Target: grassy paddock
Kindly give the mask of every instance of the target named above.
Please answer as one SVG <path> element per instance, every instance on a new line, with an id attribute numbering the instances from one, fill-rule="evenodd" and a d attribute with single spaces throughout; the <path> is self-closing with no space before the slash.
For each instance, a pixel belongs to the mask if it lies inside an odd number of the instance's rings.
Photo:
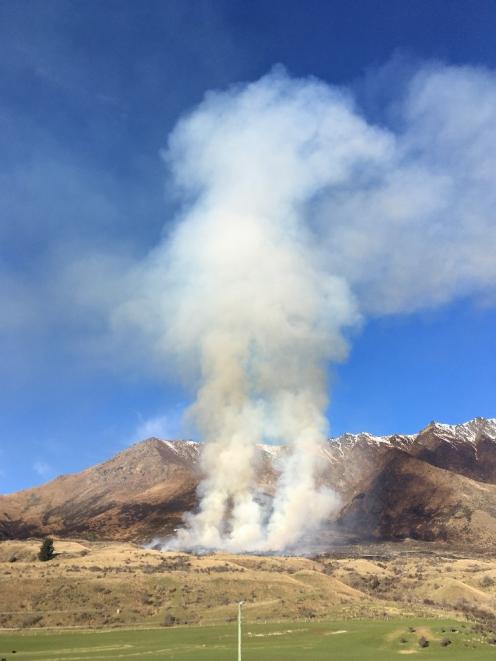
<path id="1" fill-rule="evenodd" d="M 382 621 L 360 620 L 258 624 L 244 624 L 243 661 L 298 660 L 307 658 L 314 661 L 335 659 L 339 661 L 373 659 L 398 661 L 404 655 L 415 654 L 429 659 L 464 660 L 494 659 L 496 649 L 471 629 L 471 625 L 450 620 L 420 619 L 411 618 Z M 45 632 L 41 631 L 11 632 L 0 634 L 0 659 L 31 661 L 78 661 L 144 659 L 151 661 L 174 659 L 181 661 L 197 660 L 210 661 L 236 660 L 236 623 L 226 625 L 197 627 L 191 626 L 157 629 Z M 420 648 L 419 641 L 422 636 L 429 641 L 428 647 Z M 447 647 L 440 644 L 444 637 L 452 641 Z"/>

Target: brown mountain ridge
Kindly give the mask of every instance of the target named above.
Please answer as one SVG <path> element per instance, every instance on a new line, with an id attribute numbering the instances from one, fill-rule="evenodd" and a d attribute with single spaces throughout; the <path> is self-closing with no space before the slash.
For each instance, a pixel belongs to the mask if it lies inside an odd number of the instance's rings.
<path id="1" fill-rule="evenodd" d="M 334 540 L 402 540 L 407 538 L 484 547 L 496 541 L 496 419 L 478 418 L 461 425 L 430 424 L 417 435 L 378 437 L 367 434 L 346 434 L 330 440 L 322 452 L 322 480 L 341 495 L 341 508 L 322 533 L 321 543 L 325 546 L 328 532 L 332 530 Z M 127 541 L 144 541 L 169 535 L 181 524 L 183 514 L 197 507 L 196 489 L 201 478 L 200 459 L 202 445 L 191 441 L 167 441 L 151 438 L 134 445 L 105 462 L 76 474 L 64 475 L 41 486 L 0 497 L 0 539 L 18 539 L 48 535 Z M 260 445 L 258 453 L 260 487 L 270 496 L 277 478 L 277 458 L 285 448 Z"/>

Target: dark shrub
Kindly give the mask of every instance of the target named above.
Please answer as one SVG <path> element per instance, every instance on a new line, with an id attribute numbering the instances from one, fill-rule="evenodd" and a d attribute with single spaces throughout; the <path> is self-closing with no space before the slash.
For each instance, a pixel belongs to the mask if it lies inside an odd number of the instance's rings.
<path id="1" fill-rule="evenodd" d="M 47 561 L 51 560 L 54 556 L 54 546 L 52 538 L 48 537 L 48 538 L 44 539 L 41 545 L 40 550 L 38 556 L 40 561 Z"/>
<path id="2" fill-rule="evenodd" d="M 176 619 L 172 614 L 168 613 L 169 614 L 166 614 L 162 622 L 162 626 L 172 626 L 176 623 Z"/>

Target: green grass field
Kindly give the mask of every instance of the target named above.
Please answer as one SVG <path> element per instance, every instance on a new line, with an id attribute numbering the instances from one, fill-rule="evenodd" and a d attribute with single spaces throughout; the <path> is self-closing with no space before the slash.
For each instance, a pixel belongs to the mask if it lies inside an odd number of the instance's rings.
<path id="1" fill-rule="evenodd" d="M 243 661 L 298 660 L 307 659 L 316 660 L 363 661 L 367 659 L 400 660 L 402 656 L 415 654 L 416 658 L 476 661 L 495 658 L 496 648 L 485 641 L 466 624 L 447 620 L 412 620 L 366 621 L 357 620 L 325 622 L 270 624 L 244 624 Z M 158 629 L 54 632 L 34 631 L 1 633 L 0 638 L 0 659 L 31 661 L 77 661 L 143 659 L 154 661 L 165 659 L 215 661 L 236 660 L 236 622 L 222 626 L 182 627 Z M 429 642 L 429 647 L 421 648 L 417 642 L 423 635 Z M 442 638 L 448 638 L 453 642 L 444 648 L 441 644 Z"/>

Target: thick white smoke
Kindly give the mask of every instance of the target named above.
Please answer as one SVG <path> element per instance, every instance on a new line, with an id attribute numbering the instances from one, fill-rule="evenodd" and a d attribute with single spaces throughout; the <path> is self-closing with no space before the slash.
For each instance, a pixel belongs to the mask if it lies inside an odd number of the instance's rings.
<path id="1" fill-rule="evenodd" d="M 326 362 L 343 357 L 346 347 L 340 331 L 357 320 L 356 306 L 345 280 L 329 272 L 315 236 L 309 231 L 303 212 L 306 204 L 328 186 L 339 185 L 351 177 L 355 169 L 381 159 L 390 142 L 352 113 L 348 99 L 317 82 L 293 84 L 278 71 L 258 83 L 223 94 L 210 95 L 194 113 L 179 124 L 171 139 L 167 155 L 176 179 L 193 201 L 168 243 L 156 255 L 157 271 L 149 275 L 154 280 L 163 279 L 169 323 L 162 341 L 177 354 L 180 363 L 187 359 L 199 367 L 199 387 L 191 413 L 207 444 L 202 458 L 206 476 L 199 513 L 191 518 L 180 539 L 183 544 L 232 549 L 284 548 L 329 515 L 336 499 L 318 485 L 318 450 L 328 435 L 324 412 L 327 403 Z M 268 438 L 291 445 L 270 516 L 260 507 L 255 491 L 254 461 L 257 444 Z"/>
<path id="2" fill-rule="evenodd" d="M 198 108 L 179 122 L 170 139 L 165 157 L 185 204 L 174 231 L 132 277 L 135 294 L 115 312 L 115 325 L 131 320 L 146 328 L 160 357 L 176 358 L 176 364 L 195 385 L 196 398 L 190 412 L 206 443 L 203 459 L 204 475 L 199 512 L 190 517 L 177 542 L 184 547 L 199 546 L 237 550 L 285 549 L 316 529 L 337 504 L 335 496 L 319 485 L 319 451 L 327 437 L 327 363 L 345 358 L 347 346 L 343 333 L 368 314 L 391 314 L 446 302 L 455 296 L 478 292 L 488 298 L 494 294 L 496 279 L 496 203 L 496 82 L 493 74 L 471 69 L 432 67 L 420 71 L 410 83 L 406 96 L 397 102 L 397 130 L 375 127 L 362 118 L 348 93 L 313 79 L 292 79 L 279 67 L 255 83 L 208 95 Z M 257 444 L 268 439 L 289 445 L 277 490 L 268 511 L 256 493 L 255 457 Z"/>

